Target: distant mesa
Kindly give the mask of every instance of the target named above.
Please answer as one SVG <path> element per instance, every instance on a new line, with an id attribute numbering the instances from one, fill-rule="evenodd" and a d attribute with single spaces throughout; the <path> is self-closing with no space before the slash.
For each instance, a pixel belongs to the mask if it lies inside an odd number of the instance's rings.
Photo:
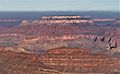
<path id="1" fill-rule="evenodd" d="M 90 17 L 92 16 L 43 16 L 38 20 L 33 20 L 31 21 L 27 20 L 23 20 L 20 24 L 21 26 L 30 25 L 41 25 L 45 24 L 48 25 L 52 25 L 57 24 L 57 25 L 72 24 L 92 24 L 93 26 L 94 23 L 101 22 L 114 22 L 114 24 L 118 24 L 120 21 L 120 20 L 116 20 L 115 18 L 96 18 L 94 19 Z"/>
<path id="2" fill-rule="evenodd" d="M 43 16 L 42 19 L 48 19 L 46 20 L 50 19 L 48 20 L 52 19 L 56 19 L 54 20 L 59 19 L 57 20 L 64 19 L 80 19 L 82 17 L 80 16 Z"/>
<path id="3" fill-rule="evenodd" d="M 20 24 L 20 26 L 30 25 L 31 23 L 27 20 L 23 20 Z"/>
<path id="4" fill-rule="evenodd" d="M 89 18 L 91 17 L 87 17 L 75 16 L 43 16 L 43 18 L 42 16 L 40 20 L 35 20 L 31 21 L 23 20 L 20 25 L 35 25 L 48 24 L 83 24 L 87 23 L 92 24 L 93 22 L 94 21 Z"/>

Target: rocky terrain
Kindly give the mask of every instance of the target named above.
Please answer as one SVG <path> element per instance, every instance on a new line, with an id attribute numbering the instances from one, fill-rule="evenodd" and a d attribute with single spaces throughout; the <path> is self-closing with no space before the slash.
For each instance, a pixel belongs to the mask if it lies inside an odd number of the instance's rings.
<path id="1" fill-rule="evenodd" d="M 42 19 L 36 20 L 23 20 L 18 26 L 8 27 L 0 27 L 0 70 L 1 74 L 79 74 L 90 73 L 97 74 L 95 73 L 108 74 L 119 74 L 120 72 L 120 36 L 119 19 L 92 19 L 84 17 L 78 16 L 44 16 L 40 18 Z M 100 26 L 95 23 L 97 22 L 111 22 L 114 24 L 107 26 Z"/>
<path id="2" fill-rule="evenodd" d="M 94 54 L 85 49 L 75 48 L 55 48 L 57 49 L 52 49 L 46 52 L 46 54 L 41 55 L 26 53 L 17 53 L 9 51 L 5 52 L 0 52 L 0 73 L 3 74 L 85 74 L 89 73 L 96 74 L 100 73 L 101 74 L 119 74 L 120 70 L 120 60 L 116 58 L 109 58 L 111 57 L 104 55 L 106 54 Z"/>

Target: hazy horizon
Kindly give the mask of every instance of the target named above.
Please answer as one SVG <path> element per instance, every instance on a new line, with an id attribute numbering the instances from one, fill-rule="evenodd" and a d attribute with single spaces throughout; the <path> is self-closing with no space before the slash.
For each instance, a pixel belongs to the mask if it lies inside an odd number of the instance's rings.
<path id="1" fill-rule="evenodd" d="M 43 0 L 45 1 L 36 0 L 32 1 L 34 0 L 0 0 L 0 11 L 117 11 L 115 12 L 119 11 L 120 8 L 119 3 L 120 3 L 119 0 Z"/>

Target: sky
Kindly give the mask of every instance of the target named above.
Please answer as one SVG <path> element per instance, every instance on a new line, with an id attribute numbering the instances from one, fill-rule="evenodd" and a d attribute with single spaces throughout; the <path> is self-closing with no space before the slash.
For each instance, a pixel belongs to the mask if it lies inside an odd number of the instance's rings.
<path id="1" fill-rule="evenodd" d="M 0 11 L 116 11 L 120 10 L 120 1 L 118 0 L 0 0 Z"/>

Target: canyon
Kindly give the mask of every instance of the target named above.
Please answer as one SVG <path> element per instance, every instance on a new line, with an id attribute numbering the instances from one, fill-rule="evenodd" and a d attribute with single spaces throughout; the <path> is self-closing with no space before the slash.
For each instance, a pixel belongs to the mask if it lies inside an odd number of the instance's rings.
<path id="1" fill-rule="evenodd" d="M 119 29 L 120 24 L 119 19 L 110 19 L 112 18 L 104 19 L 93 19 L 89 17 L 73 16 L 44 16 L 37 20 L 22 20 L 18 25 L 11 27 L 0 27 L 0 73 L 3 74 L 86 74 L 84 73 L 89 74 L 89 73 L 94 74 L 100 73 L 101 74 L 119 74 L 120 72 L 120 27 Z M 112 22 L 112 24 L 104 26 L 98 25 L 97 26 L 96 22 Z M 20 20 L 13 20 L 7 21 L 1 20 L 0 22 L 15 22 Z"/>

